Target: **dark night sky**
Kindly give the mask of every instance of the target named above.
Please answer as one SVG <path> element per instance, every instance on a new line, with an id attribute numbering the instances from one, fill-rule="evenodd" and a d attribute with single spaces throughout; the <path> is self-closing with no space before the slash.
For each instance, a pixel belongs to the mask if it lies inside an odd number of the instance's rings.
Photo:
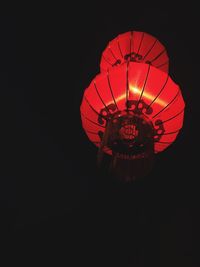
<path id="1" fill-rule="evenodd" d="M 198 258 L 199 246 L 199 191 L 198 154 L 199 148 L 198 139 L 199 91 L 199 15 L 195 6 L 167 6 L 163 5 L 147 7 L 143 4 L 136 6 L 132 3 L 125 8 L 121 5 L 110 6 L 99 3 L 89 7 L 53 7 L 35 9 L 29 8 L 28 12 L 7 16 L 0 16 L 0 66 L 1 152 L 0 186 L 1 232 L 5 236 L 4 247 L 9 254 L 9 258 L 15 258 L 17 262 L 26 260 L 26 266 L 40 258 L 44 265 L 55 261 L 55 266 L 60 266 L 59 260 L 67 266 L 123 266 L 196 267 L 200 266 Z M 117 183 L 107 174 L 99 172 L 96 166 L 96 148 L 90 143 L 81 127 L 79 108 L 84 90 L 99 71 L 100 56 L 108 41 L 117 35 L 128 30 L 136 30 L 148 32 L 156 37 L 166 46 L 170 59 L 170 73 L 174 80 L 180 85 L 186 104 L 184 127 L 175 143 L 167 150 L 157 156 L 153 171 L 145 178 L 130 184 Z"/>

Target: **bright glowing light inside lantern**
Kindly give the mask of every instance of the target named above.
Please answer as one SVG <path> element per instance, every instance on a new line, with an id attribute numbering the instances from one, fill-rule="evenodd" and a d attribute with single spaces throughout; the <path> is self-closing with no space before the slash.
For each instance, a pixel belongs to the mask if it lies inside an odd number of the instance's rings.
<path id="1" fill-rule="evenodd" d="M 141 95 L 142 91 L 142 90 L 137 88 L 130 84 L 129 86 L 129 90 L 134 94 L 137 95 Z M 156 96 L 149 93 L 147 93 L 144 91 L 142 95 L 142 99 L 143 97 L 145 102 L 145 98 L 152 101 L 156 98 Z M 161 106 L 164 107 L 169 103 L 167 103 L 164 101 L 158 98 L 157 98 L 155 102 Z M 124 99 L 126 99 L 126 93 L 123 94 L 115 98 L 115 101 L 118 102 Z M 113 103 L 114 102 L 110 101 L 111 102 L 105 104 L 109 105 Z"/>
<path id="2" fill-rule="evenodd" d="M 136 87 L 135 87 L 130 84 L 129 86 L 129 90 L 134 94 L 140 95 L 142 91 Z M 142 95 L 142 97 L 152 101 L 156 98 L 156 96 L 149 93 L 147 93 L 144 91 Z M 167 104 L 166 102 L 158 98 L 156 99 L 156 103 L 160 105 L 161 106 L 165 107 Z"/>

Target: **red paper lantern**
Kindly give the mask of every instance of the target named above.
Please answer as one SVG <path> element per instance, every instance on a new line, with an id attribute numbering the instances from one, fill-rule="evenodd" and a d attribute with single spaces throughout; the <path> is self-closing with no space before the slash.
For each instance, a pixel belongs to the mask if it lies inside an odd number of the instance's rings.
<path id="1" fill-rule="evenodd" d="M 103 153 L 112 155 L 112 162 L 113 170 L 121 177 L 127 177 L 124 179 L 135 179 L 136 177 L 145 175 L 152 165 L 154 152 L 155 154 L 164 150 L 174 142 L 183 124 L 184 112 L 185 104 L 179 87 L 170 77 L 168 73 L 168 57 L 165 49 L 157 39 L 145 33 L 139 32 L 131 32 L 120 35 L 112 41 L 102 54 L 101 67 L 101 73 L 96 76 L 85 91 L 80 109 L 81 113 L 82 125 L 88 137 L 99 149 L 98 156 L 98 160 L 101 161 Z"/>
<path id="2" fill-rule="evenodd" d="M 108 72 L 97 75 L 86 90 L 85 90 L 81 107 L 81 115 L 83 127 L 88 137 L 95 145 L 100 146 L 107 124 L 108 121 L 114 119 L 119 118 L 125 114 L 130 114 L 144 117 L 144 121 L 150 121 L 153 127 L 154 147 L 155 153 L 163 151 L 165 149 L 174 142 L 183 124 L 184 110 L 184 103 L 180 89 L 178 85 L 174 83 L 167 73 L 162 72 L 154 67 L 147 64 L 130 62 L 112 69 Z M 112 154 L 112 148 L 105 146 L 103 149 L 105 153 Z"/>
<path id="3" fill-rule="evenodd" d="M 125 62 L 130 61 L 145 63 L 150 64 L 159 69 L 163 71 L 168 72 L 169 64 L 169 60 L 166 49 L 160 42 L 160 41 L 151 35 L 143 32 L 135 31 L 131 31 L 119 35 L 109 43 L 105 49 L 102 54 L 100 66 L 101 72 L 106 71 Z"/>

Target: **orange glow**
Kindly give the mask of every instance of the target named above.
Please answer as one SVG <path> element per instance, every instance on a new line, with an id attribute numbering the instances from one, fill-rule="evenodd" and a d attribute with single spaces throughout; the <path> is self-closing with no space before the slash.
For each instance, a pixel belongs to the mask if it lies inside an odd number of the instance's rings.
<path id="1" fill-rule="evenodd" d="M 118 102 L 126 98 L 126 94 L 125 93 L 121 95 L 120 96 L 115 98 L 115 101 Z M 107 106 L 113 103 L 113 101 L 108 101 L 110 102 L 106 103 Z"/>
<path id="2" fill-rule="evenodd" d="M 133 93 L 139 95 L 141 94 L 141 89 L 139 89 L 130 84 L 129 86 L 129 90 Z M 144 91 L 142 96 L 147 99 L 153 101 L 155 99 L 155 95 L 154 95 L 147 93 Z M 156 103 L 163 107 L 164 107 L 168 104 L 166 102 L 158 98 L 156 99 Z"/>
<path id="3" fill-rule="evenodd" d="M 133 94 L 140 95 L 142 90 L 137 88 L 130 84 L 129 87 L 129 89 Z M 145 98 L 152 101 L 155 99 L 155 96 L 151 94 L 147 93 L 144 91 L 142 95 Z M 166 102 L 158 98 L 156 99 L 156 103 L 163 107 L 164 107 L 168 104 Z M 126 98 L 126 93 L 125 93 L 121 95 L 120 96 L 115 98 L 115 101 L 118 102 Z M 113 101 L 109 101 L 111 102 L 106 103 L 107 106 L 113 103 Z"/>

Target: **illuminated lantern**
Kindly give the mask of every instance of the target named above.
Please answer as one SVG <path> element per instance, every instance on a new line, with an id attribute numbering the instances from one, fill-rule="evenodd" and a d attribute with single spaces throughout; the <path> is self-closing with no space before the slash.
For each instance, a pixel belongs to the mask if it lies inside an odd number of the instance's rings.
<path id="1" fill-rule="evenodd" d="M 143 32 L 135 31 L 132 31 L 121 34 L 110 42 L 102 54 L 100 65 L 101 72 L 106 71 L 125 62 L 130 61 L 150 64 L 159 69 L 165 72 L 168 72 L 169 64 L 169 59 L 165 47 L 161 44 L 159 40 L 149 34 Z"/>
<path id="2" fill-rule="evenodd" d="M 185 104 L 179 87 L 170 77 L 168 73 L 168 57 L 165 49 L 158 40 L 146 33 L 134 31 L 120 35 L 112 41 L 102 54 L 101 67 L 101 73 L 94 78 L 84 93 L 80 109 L 81 113 L 82 125 L 88 137 L 98 148 L 98 162 L 101 163 L 105 153 L 111 156 L 111 168 L 116 175 L 124 180 L 131 180 L 146 175 L 151 168 L 155 154 L 163 151 L 174 142 L 183 124 Z"/>

